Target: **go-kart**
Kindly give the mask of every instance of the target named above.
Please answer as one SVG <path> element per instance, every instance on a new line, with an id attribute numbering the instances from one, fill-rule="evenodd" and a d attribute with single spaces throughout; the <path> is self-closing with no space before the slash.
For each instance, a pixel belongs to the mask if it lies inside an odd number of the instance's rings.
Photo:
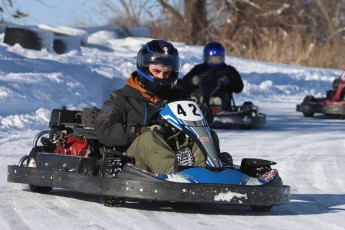
<path id="1" fill-rule="evenodd" d="M 107 147 L 98 142 L 95 132 L 95 118 L 99 110 L 95 108 L 86 108 L 82 111 L 62 109 L 53 109 L 48 130 L 40 132 L 34 139 L 34 145 L 30 153 L 23 156 L 18 165 L 9 165 L 7 181 L 11 182 L 28 184 L 32 192 L 47 193 L 54 188 L 60 188 L 98 195 L 102 196 L 102 203 L 107 206 L 124 206 L 126 200 L 143 200 L 227 204 L 248 205 L 255 211 L 268 212 L 274 206 L 289 204 L 290 188 L 284 184 L 277 170 L 270 167 L 276 162 L 267 160 L 251 158 L 242 159 L 241 164 L 225 167 L 219 158 L 219 151 L 212 137 L 210 128 L 199 106 L 194 100 L 173 102 L 166 105 L 157 113 L 161 123 L 173 133 L 172 143 L 176 143 L 174 148 L 178 149 L 182 138 L 188 138 L 199 146 L 205 157 L 206 167 L 181 167 L 172 174 L 159 174 L 146 171 L 136 167 L 134 159 L 115 149 Z"/>
<path id="2" fill-rule="evenodd" d="M 199 103 L 208 106 L 212 111 L 214 117 L 214 121 L 211 125 L 212 128 L 217 129 L 229 129 L 239 127 L 242 129 L 247 129 L 258 128 L 262 126 L 266 123 L 266 114 L 260 113 L 259 111 L 259 107 L 255 105 L 250 101 L 246 101 L 240 106 L 236 105 L 232 92 L 223 93 L 225 92 L 218 92 L 222 85 L 226 83 L 227 78 L 220 76 L 213 76 L 209 74 L 204 74 L 204 75 L 193 77 L 193 84 L 198 85 L 198 89 L 197 92 L 192 92 L 191 94 L 192 98 L 196 99 Z"/>
<path id="3" fill-rule="evenodd" d="M 330 116 L 342 117 L 345 116 L 345 70 L 341 76 L 333 81 L 332 86 L 333 89 L 326 92 L 326 97 L 317 98 L 311 95 L 306 96 L 301 104 L 296 105 L 296 112 L 302 112 L 305 117 L 313 117 L 317 113 L 321 113 Z"/>

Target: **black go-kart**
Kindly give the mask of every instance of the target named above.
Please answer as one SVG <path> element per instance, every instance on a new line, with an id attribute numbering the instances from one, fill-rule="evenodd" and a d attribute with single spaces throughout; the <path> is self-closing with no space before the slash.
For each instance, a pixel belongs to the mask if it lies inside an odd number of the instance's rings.
<path id="1" fill-rule="evenodd" d="M 284 184 L 277 170 L 271 167 L 275 162 L 267 160 L 252 158 L 243 158 L 240 165 L 232 165 L 225 167 L 219 159 L 219 149 L 215 145 L 207 122 L 196 102 L 191 100 L 169 103 L 159 111 L 160 122 L 168 128 L 172 135 L 169 142 L 174 150 L 178 150 L 183 142 L 188 138 L 198 145 L 205 157 L 206 167 L 197 166 L 193 167 L 181 167 L 172 174 L 159 174 L 146 171 L 135 166 L 135 159 L 113 148 L 106 147 L 99 142 L 95 134 L 95 118 L 99 110 L 95 108 L 86 108 L 82 111 L 62 109 L 53 109 L 48 130 L 40 132 L 34 139 L 34 146 L 29 154 L 23 156 L 18 165 L 9 165 L 7 181 L 11 182 L 28 184 L 32 192 L 47 193 L 54 188 L 61 188 L 91 194 L 99 195 L 104 206 L 122 206 L 126 204 L 125 200 L 144 200 L 195 203 L 207 203 L 245 205 L 250 206 L 254 211 L 267 212 L 274 206 L 289 204 L 290 192 L 290 187 Z"/>
<path id="2" fill-rule="evenodd" d="M 241 105 L 236 105 L 232 92 L 222 93 L 218 91 L 224 82 L 227 78 L 219 76 L 213 76 L 210 74 L 205 74 L 203 75 L 194 77 L 193 84 L 198 85 L 198 90 L 191 93 L 191 97 L 197 100 L 201 104 L 206 104 L 212 111 L 214 117 L 214 121 L 211 125 L 211 128 L 218 129 L 230 129 L 235 128 L 248 129 L 258 128 L 262 126 L 266 123 L 266 114 L 260 113 L 259 111 L 259 107 L 255 105 L 250 101 L 246 101 Z"/>

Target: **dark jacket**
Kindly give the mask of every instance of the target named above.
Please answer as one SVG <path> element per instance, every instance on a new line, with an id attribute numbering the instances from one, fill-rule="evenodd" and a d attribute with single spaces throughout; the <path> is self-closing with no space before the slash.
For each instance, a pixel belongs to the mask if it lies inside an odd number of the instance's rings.
<path id="1" fill-rule="evenodd" d="M 238 71 L 233 67 L 229 65 L 224 64 L 224 67 L 216 71 L 210 70 L 206 63 L 202 63 L 204 64 L 199 64 L 194 66 L 190 71 L 190 72 L 185 75 L 178 83 L 181 88 L 190 92 L 195 90 L 198 89 L 198 85 L 194 84 L 193 81 L 193 77 L 198 76 L 200 76 L 208 74 L 217 77 L 226 77 L 227 79 L 226 83 L 221 86 L 219 90 L 219 92 L 238 93 L 242 91 L 244 86 L 240 75 Z"/>
<path id="2" fill-rule="evenodd" d="M 184 99 L 188 98 L 179 89 L 172 89 L 172 92 L 168 98 L 159 100 L 151 100 L 143 95 L 139 90 L 127 83 L 132 82 L 137 78 L 137 72 L 134 72 L 123 88 L 112 92 L 109 98 L 105 101 L 101 110 L 96 119 L 96 133 L 100 142 L 109 147 L 115 147 L 121 151 L 125 151 L 137 136 L 137 131 L 143 126 L 149 126 L 149 118 L 167 102 Z"/>

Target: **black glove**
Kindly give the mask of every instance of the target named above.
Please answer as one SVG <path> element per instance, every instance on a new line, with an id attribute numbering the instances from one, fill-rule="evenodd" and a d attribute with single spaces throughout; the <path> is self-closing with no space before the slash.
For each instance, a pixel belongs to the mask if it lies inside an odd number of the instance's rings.
<path id="1" fill-rule="evenodd" d="M 222 85 L 228 85 L 229 81 L 229 77 L 225 75 L 224 75 L 219 78 L 219 79 Z"/>
<path id="2" fill-rule="evenodd" d="M 194 76 L 192 79 L 192 81 L 193 85 L 198 86 L 200 81 L 200 77 L 198 76 Z"/>
<path id="3" fill-rule="evenodd" d="M 126 132 L 128 136 L 129 136 L 132 141 L 137 137 L 141 135 L 141 131 L 142 127 L 141 125 L 136 125 L 138 126 L 127 126 L 126 128 Z"/>

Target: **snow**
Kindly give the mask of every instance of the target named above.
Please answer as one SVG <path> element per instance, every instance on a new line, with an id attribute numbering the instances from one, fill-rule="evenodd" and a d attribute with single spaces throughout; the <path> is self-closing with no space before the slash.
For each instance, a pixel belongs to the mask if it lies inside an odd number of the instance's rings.
<path id="1" fill-rule="evenodd" d="M 217 201 L 230 201 L 234 198 L 243 198 L 247 199 L 247 195 L 246 194 L 236 193 L 229 191 L 231 192 L 221 193 L 216 195 L 214 200 Z"/>
<path id="2" fill-rule="evenodd" d="M 70 109 L 79 109 L 90 106 L 100 107 L 111 91 L 122 87 L 132 71 L 135 70 L 135 57 L 140 47 L 151 39 L 136 37 L 119 38 L 108 31 L 98 31 L 89 35 L 86 46 L 60 55 L 48 50 L 41 51 L 22 49 L 19 45 L 11 46 L 0 42 L 0 194 L 0 229 L 149 229 L 227 229 L 231 228 L 236 229 L 345 229 L 345 193 L 344 152 L 345 144 L 344 135 L 345 127 L 343 119 L 328 119 L 321 115 L 311 118 L 304 118 L 301 113 L 295 112 L 296 104 L 301 103 L 305 95 L 324 96 L 326 90 L 330 89 L 333 80 L 341 74 L 342 70 L 315 68 L 260 62 L 228 56 L 226 62 L 236 67 L 243 77 L 245 88 L 241 94 L 234 95 L 238 105 L 248 100 L 259 106 L 261 112 L 267 114 L 267 124 L 258 130 L 216 130 L 220 138 L 221 150 L 231 153 L 237 165 L 243 157 L 263 158 L 277 162 L 274 168 L 278 170 L 285 184 L 291 186 L 291 200 L 289 204 L 275 207 L 268 213 L 256 213 L 246 206 L 171 203 L 165 202 L 128 202 L 123 208 L 107 208 L 100 203 L 99 197 L 61 189 L 55 189 L 49 194 L 38 194 L 29 191 L 25 184 L 7 183 L 7 165 L 17 164 L 21 157 L 30 151 L 35 135 L 41 131 L 47 129 L 51 110 L 65 106 Z M 174 43 L 180 52 L 182 59 L 181 77 L 196 64 L 201 62 L 203 46 L 189 46 L 182 43 Z M 229 199 L 243 194 L 224 194 L 218 199 Z"/>
<path id="3" fill-rule="evenodd" d="M 63 26 L 55 26 L 43 24 L 39 24 L 36 26 L 40 29 L 53 32 L 55 33 L 67 35 L 80 37 L 81 41 L 85 43 L 87 43 L 88 33 L 84 30 L 74 28 Z"/>

